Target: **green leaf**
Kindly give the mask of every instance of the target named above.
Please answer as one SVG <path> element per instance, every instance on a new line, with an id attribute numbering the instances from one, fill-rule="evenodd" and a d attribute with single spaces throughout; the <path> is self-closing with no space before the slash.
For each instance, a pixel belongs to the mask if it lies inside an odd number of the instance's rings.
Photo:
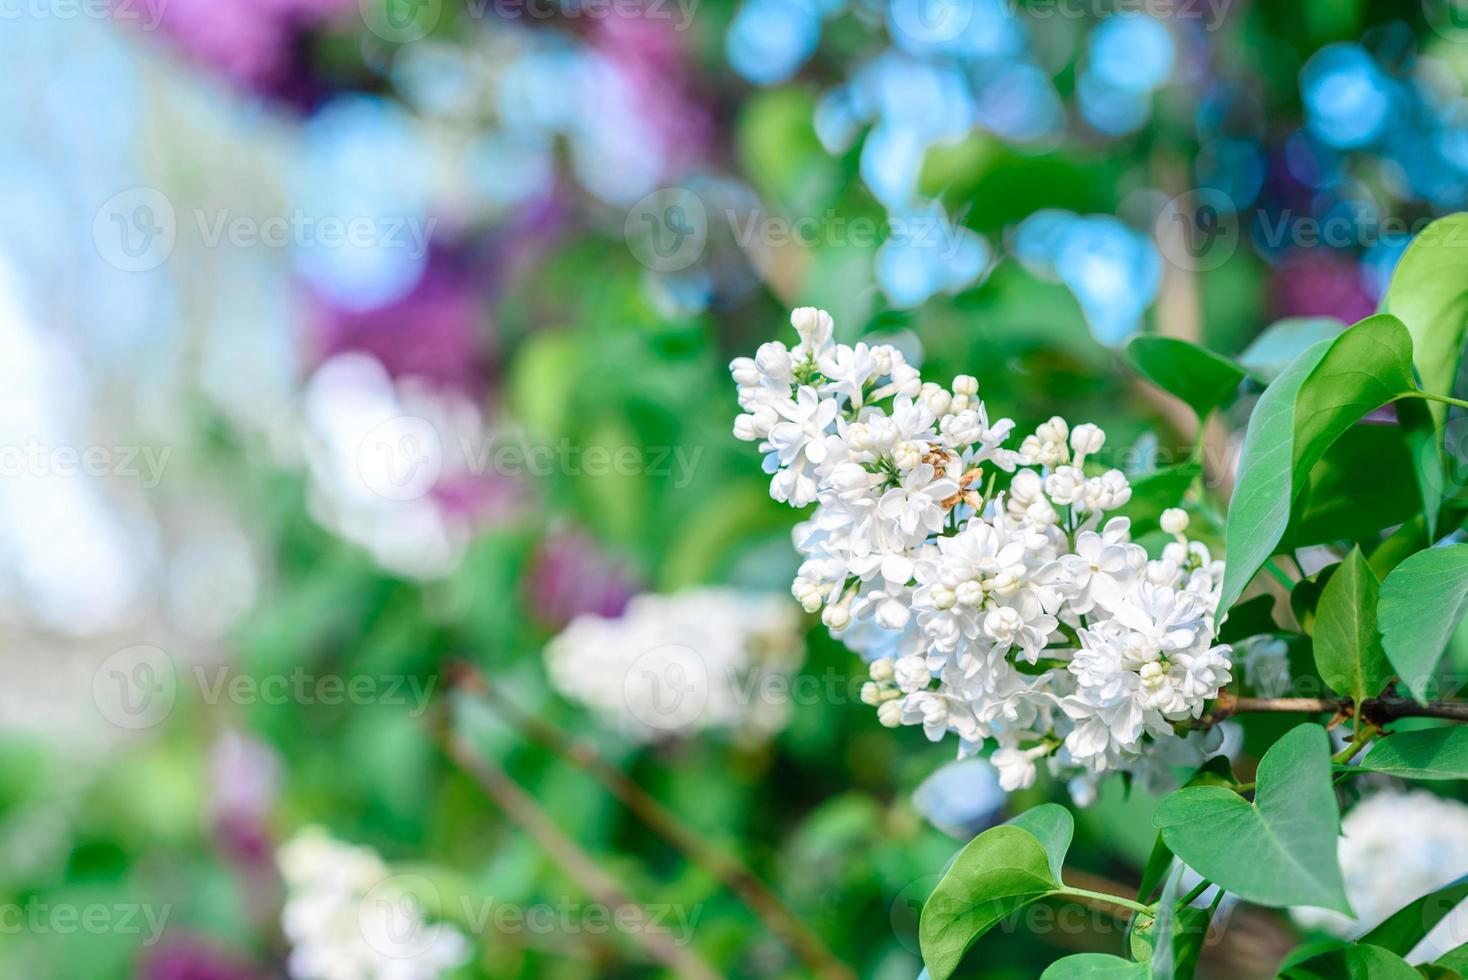
<path id="1" fill-rule="evenodd" d="M 1134 368 L 1149 381 L 1185 402 L 1203 420 L 1215 409 L 1225 406 L 1234 399 L 1245 376 L 1244 370 L 1231 361 L 1195 344 L 1177 338 L 1153 335 L 1139 335 L 1126 344 L 1125 355 Z"/>
<path id="2" fill-rule="evenodd" d="M 1206 940 L 1213 913 L 1213 907 L 1196 908 L 1189 905 L 1174 909 L 1170 930 L 1173 958 L 1170 976 L 1175 980 L 1189 980 L 1194 974 Z M 1154 974 L 1164 976 L 1157 968 L 1156 961 L 1154 920 L 1143 919 L 1134 928 L 1131 938 L 1132 957 L 1140 962 L 1152 962 Z"/>
<path id="3" fill-rule="evenodd" d="M 1414 968 L 1420 976 L 1429 980 L 1464 980 L 1460 972 L 1439 964 L 1419 964 Z"/>
<path id="4" fill-rule="evenodd" d="M 1392 673 L 1382 649 L 1376 623 L 1380 584 L 1358 546 L 1353 549 L 1326 584 L 1316 611 L 1314 630 L 1314 657 L 1320 676 L 1336 692 L 1349 696 L 1357 703 L 1380 692 L 1384 688 Z"/>
<path id="5" fill-rule="evenodd" d="M 1468 607 L 1468 544 L 1424 550 L 1402 561 L 1386 578 L 1382 585 L 1378 621 L 1387 658 L 1414 697 L 1425 700 L 1434 672 L 1450 638 Z"/>
<path id="6" fill-rule="evenodd" d="M 1159 833 L 1144 867 L 1138 890 L 1137 901 L 1145 903 L 1164 879 L 1172 865 L 1174 855 Z"/>
<path id="7" fill-rule="evenodd" d="M 1082 953 L 1065 957 L 1051 964 L 1040 976 L 1040 980 L 1148 980 L 1151 972 L 1145 965 L 1123 959 L 1114 955 L 1098 953 Z"/>
<path id="8" fill-rule="evenodd" d="M 1300 353 L 1321 340 L 1332 340 L 1346 329 L 1346 324 L 1333 318 L 1325 317 L 1309 318 L 1284 318 L 1265 328 L 1237 359 L 1239 364 L 1252 374 L 1267 381 L 1273 381 Z"/>
<path id="9" fill-rule="evenodd" d="M 932 980 L 945 980 L 956 969 L 967 949 L 1004 916 L 1057 889 L 1059 884 L 1051 872 L 1047 852 L 1038 839 L 1026 829 L 1002 824 L 979 835 L 958 854 L 924 905 L 919 920 L 919 940 L 924 963 Z"/>
<path id="10" fill-rule="evenodd" d="M 1068 809 L 1058 804 L 1046 803 L 1026 811 L 1010 819 L 1007 824 L 1030 832 L 1040 843 L 1047 855 L 1051 874 L 1057 884 L 1062 881 L 1062 867 L 1074 834 L 1074 819 Z"/>
<path id="11" fill-rule="evenodd" d="M 1275 623 L 1273 614 L 1275 599 L 1273 595 L 1264 594 L 1253 597 L 1238 604 L 1230 611 L 1219 629 L 1218 640 L 1223 643 L 1234 643 L 1252 636 L 1275 632 L 1279 629 Z"/>
<path id="12" fill-rule="evenodd" d="M 1260 567 L 1273 554 L 1288 525 L 1291 507 L 1315 463 L 1342 433 L 1368 412 L 1413 389 L 1411 339 L 1403 325 L 1391 316 L 1374 316 L 1361 321 L 1333 340 L 1310 347 L 1267 389 L 1256 407 L 1245 438 L 1237 486 L 1230 504 L 1226 532 L 1227 563 L 1219 610 L 1229 609 Z"/>
<path id="13" fill-rule="evenodd" d="M 1468 214 L 1458 213 L 1432 222 L 1416 237 L 1398 262 L 1384 298 L 1383 308 L 1403 323 L 1412 338 L 1413 358 L 1425 392 L 1449 395 L 1459 366 L 1468 318 Z M 1436 426 L 1441 427 L 1448 406 L 1434 402 L 1428 406 Z"/>
<path id="14" fill-rule="evenodd" d="M 1298 492 L 1281 549 L 1291 550 L 1319 543 L 1336 541 L 1377 542 L 1382 529 L 1400 524 L 1417 515 L 1423 508 L 1418 481 L 1414 476 L 1415 461 L 1400 427 L 1392 425 L 1360 424 L 1346 430 L 1308 474 L 1305 485 Z M 1414 400 L 1397 401 L 1398 410 L 1411 404 Z M 1361 473 L 1371 472 L 1372 480 L 1362 481 Z"/>
<path id="15" fill-rule="evenodd" d="M 1446 953 L 1435 961 L 1436 964 L 1461 973 L 1468 972 L 1468 944 L 1461 945 Z"/>
<path id="16" fill-rule="evenodd" d="M 1465 876 L 1406 905 L 1361 937 L 1360 942 L 1390 950 L 1405 955 L 1411 952 L 1433 927 L 1457 907 L 1468 895 L 1468 876 Z"/>
<path id="17" fill-rule="evenodd" d="M 1282 970 L 1279 974 L 1280 980 L 1421 980 L 1421 976 L 1396 954 L 1376 946 L 1356 944 L 1340 946 L 1317 955 Z"/>
<path id="18" fill-rule="evenodd" d="M 1359 767 L 1405 779 L 1430 780 L 1468 779 L 1468 729 L 1457 727 L 1441 727 L 1398 733 L 1379 740 L 1361 763 Z"/>
<path id="19" fill-rule="evenodd" d="M 1270 748 L 1258 766 L 1256 799 L 1252 804 L 1234 791 L 1220 786 L 1185 787 L 1165 798 L 1153 820 L 1176 855 L 1203 876 L 1247 900 L 1266 906 L 1314 905 L 1350 914 L 1336 852 L 1340 821 L 1333 788 L 1329 741 L 1322 726 L 1306 723 L 1291 730 Z"/>

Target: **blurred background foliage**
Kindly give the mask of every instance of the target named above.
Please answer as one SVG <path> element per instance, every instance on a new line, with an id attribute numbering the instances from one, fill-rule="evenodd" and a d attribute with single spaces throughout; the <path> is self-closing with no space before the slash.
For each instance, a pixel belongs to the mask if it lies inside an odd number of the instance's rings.
<path id="1" fill-rule="evenodd" d="M 988 403 L 1028 428 L 1054 413 L 1101 422 L 1137 474 L 1178 459 L 1192 442 L 1190 415 L 1135 378 L 1117 350 L 1135 332 L 1175 334 L 1236 355 L 1271 322 L 1291 316 L 1351 322 L 1374 309 L 1395 260 L 1422 221 L 1468 201 L 1468 41 L 1453 3 L 1092 3 L 983 0 L 692 0 L 684 5 L 363 0 L 124 0 L 93 10 L 42 0 L 6 13 L 0 48 L 11 78 L 0 94 L 0 431 L 9 456 L 0 489 L 0 616 L 8 674 L 0 709 L 0 896 L 10 909 L 138 905 L 168 914 L 155 943 L 116 929 L 65 929 L 54 916 L 0 922 L 0 972 L 25 977 L 243 978 L 281 975 L 285 953 L 273 850 L 302 826 L 319 823 L 456 893 L 524 906 L 585 898 L 584 885 L 493 804 L 435 740 L 447 723 L 498 764 L 640 901 L 697 909 L 694 947 L 724 975 L 803 976 L 808 967 L 715 877 L 658 838 L 598 781 L 469 693 L 451 698 L 449 664 L 466 660 L 525 713 L 587 742 L 702 837 L 746 862 L 858 976 L 916 976 L 916 911 L 961 838 L 1051 794 L 1045 783 L 1006 802 L 980 767 L 913 793 L 953 755 L 912 729 L 886 731 L 855 697 L 864 667 L 811 623 L 802 675 L 815 682 L 775 738 L 753 745 L 714 735 L 639 745 L 607 730 L 549 686 L 539 651 L 577 613 L 616 613 L 629 594 L 719 583 L 783 592 L 793 572 L 790 511 L 770 501 L 751 453 L 733 439 L 728 360 L 783 332 L 792 305 L 830 308 L 843 339 L 879 334 L 922 352 L 928 377 L 976 373 Z M 364 490 L 358 448 L 383 419 L 436 412 L 460 419 L 472 444 L 508 450 L 401 502 Z M 640 976 L 658 971 L 626 936 L 479 934 L 462 977 Z M 1078 870 L 1131 887 L 1151 850 L 1150 798 L 1113 782 L 1079 821 Z M 97 685 L 113 655 L 140 644 L 164 651 L 177 679 L 167 715 L 144 727 L 121 725 Z M 1112 948 L 1104 916 L 1078 931 L 1019 929 L 984 942 L 982 976 L 1031 978 L 1062 949 Z M 210 695 L 216 680 L 293 677 L 398 679 L 407 703 Z M 1268 968 L 1296 935 L 1282 918 L 1241 911 L 1202 973 L 1244 977 Z M 670 202 L 702 206 L 697 254 L 662 262 Z M 591 447 L 634 448 L 638 466 L 597 476 L 578 465 Z M 363 216 L 375 231 L 364 244 L 324 246 L 311 229 Z M 56 448 L 103 447 L 105 473 L 60 473 Z M 294 221 L 281 244 L 213 232 L 284 216 Z"/>

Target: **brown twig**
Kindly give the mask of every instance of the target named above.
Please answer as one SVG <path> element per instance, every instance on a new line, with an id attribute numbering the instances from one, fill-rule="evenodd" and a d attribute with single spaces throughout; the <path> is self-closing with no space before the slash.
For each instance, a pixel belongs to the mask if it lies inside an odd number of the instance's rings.
<path id="1" fill-rule="evenodd" d="M 1421 702 L 1390 694 L 1364 699 L 1358 707 L 1348 698 L 1267 698 L 1234 696 L 1225 692 L 1216 700 L 1214 709 L 1200 719 L 1197 727 L 1210 727 L 1236 714 L 1274 712 L 1318 714 L 1327 712 L 1344 717 L 1355 717 L 1378 728 L 1400 718 L 1423 717 L 1468 722 L 1468 702 L 1448 701 Z"/>
<path id="2" fill-rule="evenodd" d="M 640 909 L 622 888 L 587 852 L 557 828 L 542 808 L 492 760 L 476 752 L 468 742 L 445 725 L 438 734 L 445 753 L 490 796 L 509 818 L 525 831 L 596 901 L 614 910 L 613 921 L 618 921 L 616 913 L 625 908 L 636 913 Z M 679 944 L 661 931 L 635 928 L 628 933 L 652 957 L 677 975 L 707 980 L 718 980 L 719 974 L 694 950 Z"/>
<path id="3" fill-rule="evenodd" d="M 788 943 L 814 975 L 832 980 L 852 980 L 854 973 L 835 957 L 823 941 L 791 912 L 779 897 L 739 859 L 713 846 L 654 797 L 619 770 L 605 761 L 591 745 L 573 742 L 562 730 L 524 711 L 491 684 L 473 665 L 461 661 L 451 666 L 450 681 L 458 689 L 481 696 L 507 721 L 526 737 L 589 773 L 643 822 L 730 889 L 765 924 Z"/>

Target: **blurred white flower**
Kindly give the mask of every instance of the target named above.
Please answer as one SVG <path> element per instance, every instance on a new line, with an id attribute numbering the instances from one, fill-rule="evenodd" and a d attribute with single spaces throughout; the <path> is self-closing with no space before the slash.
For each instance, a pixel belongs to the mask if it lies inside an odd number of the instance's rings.
<path id="1" fill-rule="evenodd" d="M 319 827 L 306 827 L 279 850 L 278 865 L 288 893 L 282 913 L 282 928 L 292 947 L 287 967 L 293 980 L 433 980 L 468 961 L 471 951 L 465 936 L 454 927 L 427 920 L 422 898 L 408 886 L 428 880 L 415 876 L 394 876 L 374 850 L 337 841 Z"/>
<path id="2" fill-rule="evenodd" d="M 1339 854 L 1347 896 L 1358 917 L 1354 919 L 1336 912 L 1312 907 L 1295 907 L 1290 914 L 1302 927 L 1318 929 L 1346 938 L 1357 938 L 1406 905 L 1468 873 L 1468 805 L 1420 789 L 1407 792 L 1382 792 L 1359 801 L 1343 818 Z M 1432 929 L 1407 958 L 1414 963 L 1431 961 L 1468 941 L 1468 906 L 1460 904 Z"/>
<path id="3" fill-rule="evenodd" d="M 644 594 L 633 597 L 621 617 L 580 616 L 545 647 L 545 659 L 552 684 L 566 697 L 585 705 L 611 726 L 639 742 L 715 728 L 758 739 L 778 731 L 786 722 L 793 697 L 790 675 L 799 665 L 804 652 L 798 611 L 781 596 L 722 588 L 701 588 L 668 595 Z"/>

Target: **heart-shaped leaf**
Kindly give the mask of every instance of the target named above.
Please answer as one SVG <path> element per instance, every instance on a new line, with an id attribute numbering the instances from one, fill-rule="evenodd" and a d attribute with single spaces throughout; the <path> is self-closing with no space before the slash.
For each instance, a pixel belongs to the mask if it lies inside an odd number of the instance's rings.
<path id="1" fill-rule="evenodd" d="M 1468 896 L 1468 875 L 1409 903 L 1361 937 L 1360 942 L 1391 950 L 1405 956 L 1445 917 Z"/>
<path id="2" fill-rule="evenodd" d="M 1288 525 L 1292 505 L 1315 463 L 1343 432 L 1370 411 L 1413 390 L 1411 337 L 1394 317 L 1378 315 L 1359 322 L 1332 341 L 1322 341 L 1307 349 L 1264 393 L 1254 411 L 1245 438 L 1237 486 L 1230 504 L 1226 529 L 1227 564 L 1219 610 L 1230 609 L 1252 577 L 1274 551 Z"/>
<path id="3" fill-rule="evenodd" d="M 1051 871 L 1048 854 L 1038 839 L 1029 831 L 1016 826 L 1000 825 L 980 834 L 958 854 L 926 902 L 920 915 L 919 940 L 924 963 L 932 980 L 944 980 L 954 972 L 968 948 L 1004 916 L 1060 887 Z"/>
<path id="4" fill-rule="evenodd" d="M 1412 337 L 1415 363 L 1424 391 L 1449 396 L 1458 370 L 1468 318 L 1468 214 L 1455 214 L 1433 222 L 1415 238 L 1395 267 L 1382 307 L 1403 322 Z M 1429 401 L 1408 411 L 1401 420 L 1413 446 L 1428 529 L 1435 534 L 1436 517 L 1446 484 L 1441 435 L 1448 407 L 1441 402 Z"/>
<path id="5" fill-rule="evenodd" d="M 1164 800 L 1153 817 L 1167 844 L 1180 859 L 1224 889 L 1257 904 L 1276 907 L 1310 904 L 1350 914 L 1337 856 L 1340 819 L 1333 790 L 1329 742 L 1323 727 L 1307 723 L 1291 730 L 1271 747 L 1258 766 L 1256 800 L 1252 803 L 1221 785 L 1180 788 Z"/>
<path id="6" fill-rule="evenodd" d="M 1382 308 L 1400 320 L 1410 333 L 1414 352 L 1413 357 L 1424 391 L 1441 395 L 1450 394 L 1460 361 L 1468 319 L 1468 214 L 1458 213 L 1432 222 L 1412 241 L 1395 268 Z M 1435 403 L 1428 406 L 1438 427 L 1442 424 L 1447 406 Z"/>
<path id="7" fill-rule="evenodd" d="M 1358 944 L 1338 946 L 1282 969 L 1279 974 L 1279 980 L 1422 980 L 1421 975 L 1396 954 L 1376 946 Z"/>
<path id="8" fill-rule="evenodd" d="M 1468 728 L 1443 727 L 1394 734 L 1379 741 L 1360 764 L 1364 768 L 1405 779 L 1438 780 L 1468 779 Z"/>
<path id="9" fill-rule="evenodd" d="M 1315 662 L 1321 677 L 1332 689 L 1359 702 L 1378 693 L 1384 688 L 1392 673 L 1382 649 L 1377 627 L 1377 608 L 1380 585 L 1358 546 L 1352 550 L 1326 584 L 1316 609 L 1313 634 Z"/>
<path id="10" fill-rule="evenodd" d="M 1215 409 L 1226 405 L 1234 399 L 1246 372 L 1231 361 L 1200 346 L 1178 338 L 1154 335 L 1139 335 L 1129 342 L 1125 349 L 1126 358 L 1140 374 L 1154 384 L 1185 402 L 1203 420 Z"/>
<path id="11" fill-rule="evenodd" d="M 1238 357 L 1238 363 L 1252 374 L 1266 381 L 1272 381 L 1304 350 L 1319 341 L 1333 339 L 1348 327 L 1345 323 L 1329 317 L 1282 319 L 1265 328 Z"/>
<path id="12" fill-rule="evenodd" d="M 1378 611 L 1378 621 L 1386 657 L 1414 697 L 1425 701 L 1439 661 L 1452 634 L 1468 609 L 1468 544 L 1424 550 L 1402 561 L 1383 581 Z"/>
<path id="13" fill-rule="evenodd" d="M 1031 833 L 1039 842 L 1046 852 L 1051 873 L 1056 883 L 1062 882 L 1062 867 L 1074 834 L 1074 818 L 1064 806 L 1052 803 L 1046 803 L 1023 812 L 1007 821 L 1007 825 L 1021 828 Z"/>
<path id="14" fill-rule="evenodd" d="M 1040 980 L 1147 980 L 1151 975 L 1147 966 L 1112 955 L 1099 953 L 1084 953 L 1068 956 L 1051 964 L 1040 976 Z"/>

